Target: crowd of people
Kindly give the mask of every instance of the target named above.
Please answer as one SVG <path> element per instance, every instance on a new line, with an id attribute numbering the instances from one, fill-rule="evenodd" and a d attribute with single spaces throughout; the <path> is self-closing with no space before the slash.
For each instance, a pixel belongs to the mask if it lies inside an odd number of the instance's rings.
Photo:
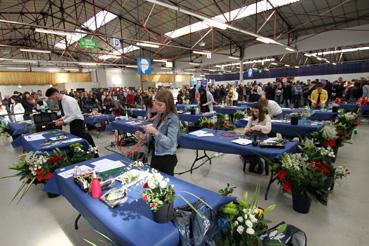
<path id="1" fill-rule="evenodd" d="M 202 112 L 207 112 L 212 110 L 214 104 L 225 104 L 236 105 L 238 101 L 258 102 L 260 98 L 265 98 L 272 103 L 275 102 L 282 107 L 293 107 L 297 108 L 309 105 L 316 108 L 324 107 L 328 102 L 339 98 L 351 103 L 355 103 L 360 97 L 369 97 L 369 84 L 368 80 L 363 78 L 359 80 L 344 81 L 341 77 L 337 80 L 332 82 L 325 80 L 308 80 L 305 82 L 300 81 L 274 82 L 263 84 L 255 82 L 237 85 L 231 84 L 209 84 L 207 88 L 192 86 L 194 87 L 186 86 L 179 90 L 176 99 L 177 104 L 198 104 Z M 81 91 L 73 90 L 60 92 L 76 99 L 80 108 L 83 113 L 89 113 L 93 111 L 106 114 L 123 115 L 125 108 L 142 107 L 147 110 L 151 109 L 155 95 L 159 89 L 151 88 L 145 90 L 123 87 L 124 88 L 100 89 L 95 89 L 91 91 Z M 58 112 L 62 110 L 60 103 L 47 99 L 40 89 L 36 92 L 22 92 L 14 91 L 13 96 L 5 96 L 0 102 L 0 114 L 9 121 L 18 121 L 31 119 L 31 114 L 37 112 L 44 112 L 49 111 Z"/>
<path id="2" fill-rule="evenodd" d="M 332 82 L 327 80 L 311 80 L 309 79 L 305 82 L 301 81 L 271 82 L 265 84 L 257 83 L 257 81 L 236 86 L 230 84 L 224 85 L 217 85 L 215 84 L 209 85 L 209 91 L 212 95 L 215 103 L 220 104 L 225 103 L 234 104 L 238 101 L 257 102 L 260 98 L 264 97 L 269 100 L 273 100 L 283 107 L 293 107 L 297 108 L 309 105 L 312 106 L 312 98 L 316 101 L 319 94 L 317 91 L 313 93 L 315 89 L 322 87 L 322 93 L 321 98 L 326 97 L 326 101 L 331 101 L 340 98 L 351 103 L 355 103 L 360 97 L 369 97 L 369 84 L 368 80 L 364 78 L 358 80 L 344 81 L 341 77 L 337 80 Z M 178 103 L 187 103 L 196 104 L 196 90 L 194 86 L 193 88 L 184 88 L 178 93 L 177 100 Z"/>

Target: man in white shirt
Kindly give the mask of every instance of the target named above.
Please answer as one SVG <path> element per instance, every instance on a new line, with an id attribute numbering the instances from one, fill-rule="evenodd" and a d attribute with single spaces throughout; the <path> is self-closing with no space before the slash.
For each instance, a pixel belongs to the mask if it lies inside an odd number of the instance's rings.
<path id="1" fill-rule="evenodd" d="M 85 132 L 84 118 L 82 114 L 81 110 L 76 99 L 67 95 L 61 93 L 55 88 L 51 87 L 46 91 L 45 95 L 50 99 L 57 102 L 61 101 L 61 105 L 64 113 L 63 117 L 55 121 L 55 126 L 61 126 L 65 124 L 69 124 L 70 128 L 70 133 L 74 135 L 84 139 L 89 142 L 89 144 L 95 147 L 95 144 L 92 138 L 89 134 Z"/>
<path id="2" fill-rule="evenodd" d="M 263 97 L 259 99 L 259 103 L 262 107 L 267 109 L 269 114 L 270 118 L 274 118 L 276 119 L 281 118 L 282 114 L 282 109 L 278 103 L 272 100 L 269 100 Z"/>

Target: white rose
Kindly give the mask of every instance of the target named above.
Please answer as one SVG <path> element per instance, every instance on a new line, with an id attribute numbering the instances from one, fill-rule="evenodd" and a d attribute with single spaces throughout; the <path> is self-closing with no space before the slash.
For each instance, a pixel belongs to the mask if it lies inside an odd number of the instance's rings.
<path id="1" fill-rule="evenodd" d="M 244 230 L 244 227 L 241 225 L 240 224 L 237 228 L 237 232 L 240 234 L 242 234 Z"/>
<path id="2" fill-rule="evenodd" d="M 245 223 L 247 227 L 252 228 L 253 227 L 253 223 L 249 220 L 248 221 L 247 219 Z"/>
<path id="3" fill-rule="evenodd" d="M 245 221 L 246 220 L 248 219 L 248 215 L 246 213 L 244 216 Z"/>
<path id="4" fill-rule="evenodd" d="M 239 225 L 238 221 L 235 221 L 234 224 L 234 226 L 238 226 Z"/>
<path id="5" fill-rule="evenodd" d="M 168 183 L 164 180 L 163 179 L 160 183 L 160 188 L 164 189 L 165 188 L 166 188 Z"/>
<path id="6" fill-rule="evenodd" d="M 242 212 L 245 214 L 247 214 L 247 209 L 243 209 Z"/>
<path id="7" fill-rule="evenodd" d="M 259 211 L 256 207 L 253 211 L 254 214 L 258 214 L 259 212 Z"/>
<path id="8" fill-rule="evenodd" d="M 250 235 L 254 235 L 255 233 L 254 229 L 250 228 L 247 228 L 246 233 Z"/>
<path id="9" fill-rule="evenodd" d="M 243 218 L 242 217 L 238 217 L 237 219 L 241 224 L 243 222 Z"/>
<path id="10" fill-rule="evenodd" d="M 254 217 L 256 216 L 250 215 L 249 218 L 250 219 L 252 223 L 256 223 L 257 221 L 258 220 Z"/>
<path id="11" fill-rule="evenodd" d="M 152 189 L 156 187 L 156 184 L 154 180 L 152 179 L 151 178 L 148 182 L 148 185 L 150 189 Z"/>

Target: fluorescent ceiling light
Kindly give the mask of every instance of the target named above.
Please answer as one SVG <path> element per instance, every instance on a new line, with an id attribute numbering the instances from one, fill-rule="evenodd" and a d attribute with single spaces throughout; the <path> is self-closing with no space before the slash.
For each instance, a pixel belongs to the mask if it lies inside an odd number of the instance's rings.
<path id="1" fill-rule="evenodd" d="M 82 28 L 85 28 L 94 31 L 105 25 L 117 17 L 116 15 L 104 10 L 99 12 L 81 25 Z M 76 29 L 74 33 L 71 33 L 65 36 L 65 39 L 62 40 L 55 44 L 55 48 L 61 49 L 65 49 L 70 45 L 76 42 L 81 38 L 87 36 L 82 30 L 78 29 Z"/>
<path id="2" fill-rule="evenodd" d="M 193 51 L 194 54 L 207 55 L 211 54 L 211 52 L 199 51 Z"/>
<path id="3" fill-rule="evenodd" d="M 76 63 L 82 66 L 97 66 L 97 63 L 91 62 L 78 62 Z"/>
<path id="4" fill-rule="evenodd" d="M 21 52 L 25 52 L 38 53 L 42 53 L 49 54 L 52 52 L 49 50 L 45 50 L 29 49 L 20 49 Z"/>
<path id="5" fill-rule="evenodd" d="M 369 50 L 369 46 L 365 46 L 367 47 L 362 47 L 352 48 L 342 49 L 330 51 L 321 52 L 311 53 L 312 56 L 318 56 L 334 54 L 345 53 L 349 52 L 353 52 L 365 50 Z"/>
<path id="6" fill-rule="evenodd" d="M 36 60 L 32 60 L 18 59 L 13 59 L 10 61 L 18 63 L 38 63 L 38 61 Z"/>
<path id="7" fill-rule="evenodd" d="M 61 36 L 65 36 L 73 34 L 69 32 L 68 32 L 53 30 L 46 29 L 40 28 L 36 28 L 35 31 L 36 32 L 48 34 L 51 34 Z"/>
<path id="8" fill-rule="evenodd" d="M 106 54 L 104 55 L 100 55 L 98 58 L 102 60 L 115 59 L 120 59 L 121 57 L 121 56 L 113 54 Z"/>
<path id="9" fill-rule="evenodd" d="M 334 61 L 332 64 L 333 65 L 337 65 Z"/>
<path id="10" fill-rule="evenodd" d="M 298 0 L 270 0 L 268 1 L 260 1 L 241 8 L 235 9 L 229 12 L 215 16 L 210 19 L 215 21 L 200 21 L 184 27 L 165 33 L 165 35 L 171 38 L 176 38 L 206 29 L 207 29 L 211 26 L 222 29 L 227 26 L 221 23 L 226 23 L 240 19 L 267 11 L 273 9 L 273 7 L 277 8 L 283 6 L 300 1 Z"/>
<path id="11" fill-rule="evenodd" d="M 190 65 L 199 66 L 202 64 L 194 62 L 189 62 Z"/>
<path id="12" fill-rule="evenodd" d="M 273 58 L 268 58 L 264 59 L 256 60 L 244 61 L 243 64 L 247 64 L 262 63 L 273 61 L 276 59 Z M 216 65 L 216 67 L 221 67 L 238 66 L 240 65 L 240 62 L 236 63 L 233 63 L 221 65 Z"/>
<path id="13" fill-rule="evenodd" d="M 132 68 L 137 68 L 137 65 L 124 65 L 125 67 Z"/>
<path id="14" fill-rule="evenodd" d="M 167 60 L 165 59 L 153 59 L 154 62 L 167 63 Z"/>
<path id="15" fill-rule="evenodd" d="M 275 65 L 275 66 L 279 64 L 274 62 L 273 62 L 269 64 L 271 65 Z"/>
<path id="16" fill-rule="evenodd" d="M 308 57 L 312 57 L 313 55 L 309 53 L 304 53 L 304 56 Z"/>
<path id="17" fill-rule="evenodd" d="M 144 47 L 157 48 L 161 47 L 157 44 L 151 43 L 141 42 L 137 42 L 136 45 Z"/>
<path id="18" fill-rule="evenodd" d="M 278 43 L 274 40 L 269 38 L 261 37 L 256 38 L 257 41 L 262 42 L 268 44 L 274 44 Z"/>
<path id="19" fill-rule="evenodd" d="M 241 58 L 233 56 L 228 56 L 229 59 L 238 60 Z"/>
<path id="20" fill-rule="evenodd" d="M 6 67 L 7 70 L 25 70 L 29 68 L 21 67 Z"/>
<path id="21" fill-rule="evenodd" d="M 80 70 L 77 68 L 64 68 L 65 71 L 73 72 L 77 72 Z"/>
<path id="22" fill-rule="evenodd" d="M 290 67 L 290 65 L 288 64 L 283 65 L 286 67 Z"/>
<path id="23" fill-rule="evenodd" d="M 288 51 L 295 52 L 296 52 L 296 49 L 291 48 L 289 47 L 284 48 Z"/>
<path id="24" fill-rule="evenodd" d="M 296 68 L 301 68 L 298 66 L 293 66 Z"/>

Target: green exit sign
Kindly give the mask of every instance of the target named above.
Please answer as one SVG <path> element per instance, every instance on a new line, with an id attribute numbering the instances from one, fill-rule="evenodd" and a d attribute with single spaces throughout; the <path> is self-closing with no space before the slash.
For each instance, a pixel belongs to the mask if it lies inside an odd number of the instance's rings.
<path id="1" fill-rule="evenodd" d="M 81 49 L 82 48 L 88 48 L 93 49 L 97 47 L 97 44 L 95 39 L 91 39 L 81 38 L 79 41 Z"/>

